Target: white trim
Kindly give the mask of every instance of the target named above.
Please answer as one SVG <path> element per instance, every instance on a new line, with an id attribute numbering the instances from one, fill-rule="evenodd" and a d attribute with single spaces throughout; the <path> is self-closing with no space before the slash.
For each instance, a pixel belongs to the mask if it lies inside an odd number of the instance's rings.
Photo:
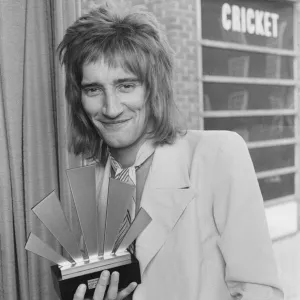
<path id="1" fill-rule="evenodd" d="M 294 195 L 289 195 L 281 197 L 268 200 L 264 201 L 264 204 L 265 208 L 275 206 L 281 204 L 295 201 L 296 199 L 295 195 L 293 194 Z"/>
<path id="2" fill-rule="evenodd" d="M 198 78 L 204 82 L 221 83 L 247 84 L 266 85 L 287 86 L 295 86 L 298 82 L 294 79 L 276 79 L 245 77 L 220 76 L 204 75 L 203 74 L 202 78 Z"/>
<path id="3" fill-rule="evenodd" d="M 252 149 L 268 147 L 274 147 L 279 146 L 292 145 L 299 144 L 299 140 L 298 140 L 295 138 L 288 138 L 284 139 L 279 139 L 273 140 L 261 141 L 249 142 L 247 143 L 248 149 Z"/>
<path id="4" fill-rule="evenodd" d="M 234 43 L 221 41 L 217 41 L 205 39 L 200 40 L 200 45 L 207 47 L 211 47 L 221 49 L 223 49 L 241 51 L 253 52 L 278 55 L 290 56 L 294 57 L 295 56 L 299 56 L 300 54 L 292 50 L 281 49 L 275 48 L 256 46 L 251 45 Z"/>
<path id="5" fill-rule="evenodd" d="M 296 231 L 294 231 L 290 233 L 286 234 L 276 237 L 271 238 L 272 243 L 274 244 L 280 241 L 281 242 L 285 240 L 290 239 L 294 237 L 298 234 L 298 230 Z M 286 1 L 290 2 L 294 1 L 293 2 L 297 0 L 287 0 Z"/>
<path id="6" fill-rule="evenodd" d="M 242 117 L 244 116 L 249 117 L 254 116 L 252 117 L 259 116 L 271 116 L 296 115 L 297 111 L 293 109 L 274 109 L 272 110 L 238 110 L 234 111 L 230 110 L 223 111 L 225 110 L 215 111 L 205 111 L 202 116 L 205 118 L 230 117 Z"/>
<path id="7" fill-rule="evenodd" d="M 257 172 L 256 174 L 258 179 L 261 179 L 274 176 L 281 175 L 285 175 L 298 172 L 297 171 L 297 169 L 294 165 L 293 167 L 289 167 L 276 169 L 265 171 Z"/>

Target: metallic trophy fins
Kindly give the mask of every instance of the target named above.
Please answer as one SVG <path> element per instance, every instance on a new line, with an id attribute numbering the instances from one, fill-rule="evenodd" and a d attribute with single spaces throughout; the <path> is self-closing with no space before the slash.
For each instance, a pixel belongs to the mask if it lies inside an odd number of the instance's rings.
<path id="1" fill-rule="evenodd" d="M 135 186 L 114 179 L 110 179 L 109 184 L 108 196 L 107 207 L 107 212 L 105 233 L 104 254 L 109 254 L 111 253 L 122 222 L 126 216 L 126 212 L 129 207 L 135 192 Z"/>
<path id="2" fill-rule="evenodd" d="M 125 235 L 118 248 L 114 249 L 121 225 L 131 204 L 135 193 L 135 186 L 110 178 L 109 182 L 105 182 L 105 188 L 100 200 L 96 198 L 96 165 L 91 165 L 83 167 L 67 170 L 67 175 L 74 201 L 88 258 L 82 257 L 83 245 L 71 230 L 58 198 L 53 192 L 33 207 L 33 211 L 70 255 L 67 259 L 58 253 L 34 234 L 30 234 L 25 249 L 45 258 L 57 264 L 51 267 L 55 288 L 60 299 L 67 300 L 72 300 L 79 284 L 84 283 L 87 287 L 85 297 L 92 298 L 96 284 L 102 271 L 106 269 L 112 273 L 117 270 L 120 274 L 118 286 L 120 290 L 124 289 L 132 282 L 141 283 L 141 276 L 138 259 L 126 249 L 148 225 L 152 219 L 142 207 Z M 108 190 L 106 199 L 106 187 Z M 101 215 L 102 220 L 98 220 Z"/>
<path id="3" fill-rule="evenodd" d="M 98 224 L 97 219 L 96 192 L 96 186 L 95 165 L 83 167 L 67 170 L 67 175 L 71 189 L 77 212 L 84 240 L 88 254 L 90 259 L 98 256 L 97 225 Z M 99 231 L 104 229 L 98 228 Z"/>
<path id="4" fill-rule="evenodd" d="M 71 262 L 66 259 L 66 258 L 59 254 L 40 239 L 35 235 L 32 233 L 30 233 L 29 237 L 25 246 L 25 249 L 38 255 L 47 259 L 52 262 L 61 266 L 64 266 L 71 265 Z"/>
<path id="5" fill-rule="evenodd" d="M 41 221 L 49 230 L 63 247 L 69 254 L 75 262 L 83 261 L 82 255 L 80 251 L 79 244 L 70 228 L 63 211 L 60 202 L 54 192 L 52 192 L 35 206 L 31 209 Z"/>
<path id="6" fill-rule="evenodd" d="M 138 236 L 148 225 L 151 221 L 152 220 L 148 213 L 141 207 L 139 210 L 137 215 L 134 220 L 129 229 L 118 248 L 117 247 L 116 252 L 121 251 L 121 252 L 127 249 L 129 246 Z"/>

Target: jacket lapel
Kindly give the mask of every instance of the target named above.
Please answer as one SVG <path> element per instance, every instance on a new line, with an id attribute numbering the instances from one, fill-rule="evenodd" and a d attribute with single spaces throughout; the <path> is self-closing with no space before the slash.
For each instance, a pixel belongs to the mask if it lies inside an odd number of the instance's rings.
<path id="1" fill-rule="evenodd" d="M 136 242 L 136 254 L 140 263 L 141 273 L 142 275 L 150 262 L 163 246 L 172 230 L 188 205 L 195 195 L 194 191 L 190 188 L 189 171 L 189 164 L 190 160 L 188 156 L 181 157 L 182 153 L 189 153 L 186 151 L 182 152 L 181 149 L 184 145 L 178 143 L 174 145 L 167 145 L 156 149 L 153 160 L 144 189 L 141 205 L 147 212 L 151 216 L 152 220 L 145 230 L 141 233 Z"/>

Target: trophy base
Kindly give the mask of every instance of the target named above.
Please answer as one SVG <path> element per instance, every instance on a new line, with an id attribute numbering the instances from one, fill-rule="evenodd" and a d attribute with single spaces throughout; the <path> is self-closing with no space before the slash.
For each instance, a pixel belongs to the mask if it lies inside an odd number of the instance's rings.
<path id="1" fill-rule="evenodd" d="M 111 274 L 112 272 L 116 271 L 120 273 L 119 282 L 119 290 L 121 290 L 128 286 L 132 282 L 141 283 L 139 263 L 135 257 L 131 256 L 131 262 L 126 261 L 123 265 L 117 265 L 119 266 L 112 265 L 110 266 L 106 264 L 102 267 L 99 267 L 97 271 L 94 269 L 92 273 L 77 276 L 66 279 L 62 279 L 61 272 L 60 268 L 56 265 L 51 267 L 53 276 L 55 289 L 61 300 L 73 300 L 74 295 L 77 288 L 82 283 L 86 285 L 87 287 L 85 299 L 92 299 L 95 288 L 101 273 L 104 270 L 109 270 Z"/>

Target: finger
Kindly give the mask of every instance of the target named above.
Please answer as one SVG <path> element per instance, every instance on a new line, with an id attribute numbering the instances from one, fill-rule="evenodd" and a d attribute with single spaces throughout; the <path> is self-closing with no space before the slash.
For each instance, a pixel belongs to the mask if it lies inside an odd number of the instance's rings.
<path id="1" fill-rule="evenodd" d="M 133 292 L 137 286 L 137 283 L 135 282 L 130 283 L 125 289 L 123 289 L 118 295 L 117 300 L 121 300 L 123 299 Z"/>
<path id="2" fill-rule="evenodd" d="M 110 279 L 110 283 L 107 294 L 107 300 L 116 300 L 117 298 L 118 291 L 119 277 L 119 273 L 117 272 L 113 272 Z"/>
<path id="3" fill-rule="evenodd" d="M 74 295 L 73 300 L 84 300 L 84 298 L 86 290 L 86 285 L 84 284 L 80 284 L 76 290 L 75 294 Z"/>
<path id="4" fill-rule="evenodd" d="M 105 270 L 101 273 L 101 274 L 96 287 L 93 298 L 95 300 L 103 300 L 107 285 L 108 285 L 109 281 L 110 274 L 109 271 Z"/>

